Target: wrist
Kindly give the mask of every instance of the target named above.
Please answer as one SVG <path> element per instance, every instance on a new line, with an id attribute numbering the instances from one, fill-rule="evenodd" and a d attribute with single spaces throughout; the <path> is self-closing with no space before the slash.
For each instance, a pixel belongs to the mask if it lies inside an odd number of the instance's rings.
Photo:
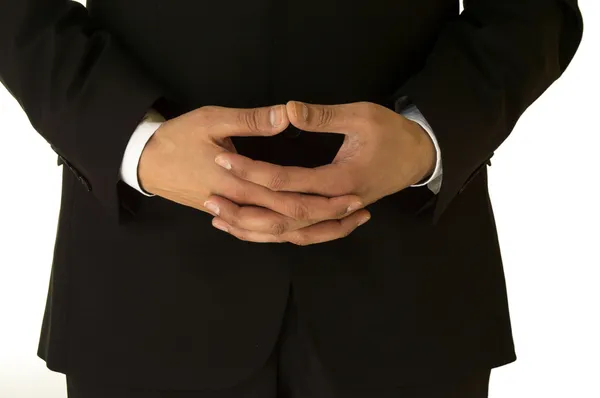
<path id="1" fill-rule="evenodd" d="M 148 142 L 157 130 L 165 120 L 163 116 L 153 109 L 149 109 L 146 113 L 144 117 L 130 137 L 127 145 L 123 154 L 120 170 L 120 177 L 123 182 L 142 194 L 149 197 L 154 196 L 141 187 L 138 170 L 141 156 Z"/>
<path id="2" fill-rule="evenodd" d="M 412 179 L 410 185 L 415 185 L 428 179 L 435 172 L 437 157 L 437 151 L 429 133 L 418 123 L 412 120 L 408 120 L 412 125 L 417 136 L 417 142 L 415 154 L 416 170 L 416 174 Z"/>
<path id="3" fill-rule="evenodd" d="M 139 184 L 142 189 L 155 196 L 157 188 L 157 182 L 155 179 L 157 175 L 156 171 L 156 167 L 159 151 L 160 153 L 160 138 L 158 134 L 161 127 L 159 127 L 155 134 L 148 140 L 141 154 L 137 171 Z"/>

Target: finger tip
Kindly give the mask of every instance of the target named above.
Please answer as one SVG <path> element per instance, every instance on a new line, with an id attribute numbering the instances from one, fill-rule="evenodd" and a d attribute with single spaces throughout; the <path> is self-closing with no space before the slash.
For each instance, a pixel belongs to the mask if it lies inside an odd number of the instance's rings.
<path id="1" fill-rule="evenodd" d="M 213 227 L 225 232 L 229 232 L 229 228 L 230 228 L 229 224 L 228 224 L 220 218 L 219 217 L 215 217 L 212 219 L 212 223 Z"/>
<path id="2" fill-rule="evenodd" d="M 348 206 L 346 210 L 346 214 L 349 214 L 358 210 L 362 208 L 363 207 L 363 203 L 360 201 L 352 201 Z"/>
<path id="3" fill-rule="evenodd" d="M 308 108 L 304 102 L 293 100 L 287 101 L 286 108 L 287 112 L 290 123 L 298 127 L 306 123 L 308 119 Z"/>
<path id="4" fill-rule="evenodd" d="M 285 107 L 286 109 L 286 113 L 288 120 L 292 123 L 296 122 L 297 120 L 296 105 L 295 105 L 297 101 L 296 101 L 291 100 L 286 103 Z"/>
<path id="5" fill-rule="evenodd" d="M 358 224 L 358 226 L 361 226 L 366 223 L 370 220 L 370 216 L 365 216 L 361 218 Z"/>

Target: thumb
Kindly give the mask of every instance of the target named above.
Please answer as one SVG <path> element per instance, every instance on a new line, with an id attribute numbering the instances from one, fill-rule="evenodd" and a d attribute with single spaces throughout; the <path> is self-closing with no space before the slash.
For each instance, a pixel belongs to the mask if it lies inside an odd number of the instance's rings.
<path id="1" fill-rule="evenodd" d="M 361 111 L 361 104 L 356 103 L 329 105 L 310 104 L 297 101 L 289 101 L 286 105 L 288 116 L 291 124 L 302 130 L 313 132 L 326 132 L 346 134 L 356 132 L 360 130 L 362 112 Z"/>
<path id="2" fill-rule="evenodd" d="M 279 133 L 286 129 L 289 124 L 286 110 L 284 105 L 275 105 L 275 106 L 255 108 L 238 108 L 212 107 L 210 118 L 211 132 L 215 135 L 220 137 L 243 136 L 271 136 Z"/>

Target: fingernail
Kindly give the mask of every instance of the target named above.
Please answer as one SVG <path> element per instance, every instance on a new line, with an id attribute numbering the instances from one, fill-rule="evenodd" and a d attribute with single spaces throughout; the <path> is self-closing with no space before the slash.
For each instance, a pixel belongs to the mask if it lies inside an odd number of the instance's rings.
<path id="1" fill-rule="evenodd" d="M 369 221 L 371 217 L 369 216 L 367 216 L 365 217 L 359 221 L 358 226 L 360 226 L 364 224 L 368 221 Z"/>
<path id="2" fill-rule="evenodd" d="M 225 232 L 229 232 L 227 224 L 226 224 L 219 220 L 214 220 L 213 222 L 213 226 L 216 228 Z"/>
<path id="3" fill-rule="evenodd" d="M 270 122 L 273 127 L 277 127 L 281 124 L 283 119 L 282 110 L 280 106 L 276 106 L 271 108 L 269 115 L 270 119 Z"/>
<path id="4" fill-rule="evenodd" d="M 204 203 L 204 207 L 215 214 L 218 215 L 220 214 L 220 210 L 219 206 L 215 203 L 213 202 L 207 201 Z"/>
<path id="5" fill-rule="evenodd" d="M 215 158 L 215 162 L 220 166 L 228 170 L 231 170 L 232 167 L 230 163 L 225 159 L 220 156 L 218 156 Z"/>
<path id="6" fill-rule="evenodd" d="M 348 207 L 346 211 L 346 214 L 348 214 L 362 207 L 362 203 L 360 202 L 355 202 Z"/>
<path id="7" fill-rule="evenodd" d="M 308 118 L 308 114 L 309 110 L 305 103 L 296 102 L 295 104 L 295 108 L 296 116 L 302 118 L 305 122 Z"/>

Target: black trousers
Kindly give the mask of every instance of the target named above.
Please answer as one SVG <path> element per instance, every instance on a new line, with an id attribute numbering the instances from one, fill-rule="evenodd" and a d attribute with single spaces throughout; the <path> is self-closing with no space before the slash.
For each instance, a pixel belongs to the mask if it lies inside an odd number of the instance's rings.
<path id="1" fill-rule="evenodd" d="M 398 388 L 392 390 L 346 391 L 342 386 L 335 386 L 331 383 L 326 371 L 322 366 L 305 333 L 292 299 L 290 298 L 282 328 L 276 347 L 264 367 L 250 379 L 226 390 L 176 391 L 157 390 L 114 385 L 108 380 L 104 384 L 66 375 L 68 398 L 487 398 L 489 381 L 491 370 L 487 369 L 468 375 L 464 379 Z"/>

